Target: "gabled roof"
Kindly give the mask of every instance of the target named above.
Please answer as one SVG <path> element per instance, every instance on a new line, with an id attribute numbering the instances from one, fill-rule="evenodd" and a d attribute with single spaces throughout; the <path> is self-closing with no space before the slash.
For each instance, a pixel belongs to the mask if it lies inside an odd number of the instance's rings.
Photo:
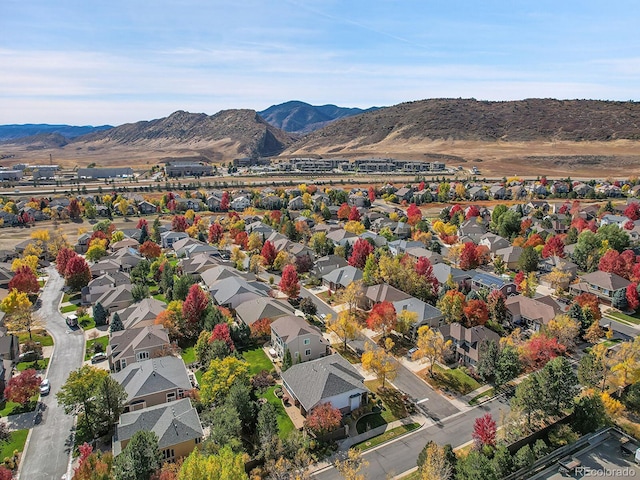
<path id="1" fill-rule="evenodd" d="M 417 317 L 416 321 L 419 323 L 426 321 L 424 320 L 438 319 L 443 316 L 441 311 L 437 308 L 415 297 L 410 297 L 408 298 L 392 302 L 398 314 L 403 310 L 406 310 L 417 313 Z"/>
<path id="2" fill-rule="evenodd" d="M 544 297 L 536 299 L 520 295 L 507 298 L 505 302 L 506 307 L 512 315 L 518 315 L 534 322 L 545 325 L 557 315 L 562 312 L 559 305 L 543 300 Z"/>
<path id="3" fill-rule="evenodd" d="M 499 289 L 508 284 L 513 283 L 510 281 L 508 281 L 498 276 L 485 272 L 476 272 L 472 277 L 472 281 L 480 284 L 484 286 L 492 288 Z"/>
<path id="4" fill-rule="evenodd" d="M 465 342 L 466 346 L 462 348 L 471 359 L 477 361 L 479 356 L 478 348 L 483 341 L 492 341 L 497 344 L 501 337 L 496 333 L 484 326 L 475 326 L 468 329 L 459 323 L 455 323 L 443 325 L 439 330 L 445 339 L 450 338 L 454 339 L 460 343 Z"/>
<path id="5" fill-rule="evenodd" d="M 118 312 L 117 312 L 126 330 L 135 326 L 141 327 L 144 326 L 141 322 L 153 323 L 153 320 L 162 312 L 166 309 L 166 303 L 153 298 L 146 298 Z"/>
<path id="6" fill-rule="evenodd" d="M 167 356 L 142 361 L 130 364 L 120 371 L 111 374 L 114 379 L 122 385 L 127 394 L 127 403 L 149 395 L 177 389 L 190 390 L 192 387 L 184 361 L 180 358 Z"/>
<path id="7" fill-rule="evenodd" d="M 367 287 L 364 292 L 364 296 L 375 303 L 377 303 L 386 301 L 393 302 L 410 298 L 411 296 L 400 290 L 388 284 L 384 283 Z"/>
<path id="8" fill-rule="evenodd" d="M 364 378 L 349 362 L 339 355 L 336 354 L 310 361 L 293 365 L 281 375 L 285 384 L 307 412 L 332 397 L 353 391 L 364 392 L 368 390 L 363 382 Z"/>
<path id="9" fill-rule="evenodd" d="M 305 319 L 297 316 L 287 315 L 288 316 L 280 317 L 271 323 L 271 330 L 286 343 L 293 339 L 302 335 L 312 335 L 317 336 L 322 343 L 327 343 L 318 327 L 316 327 L 307 323 Z"/>
<path id="10" fill-rule="evenodd" d="M 138 431 L 142 430 L 155 432 L 158 437 L 158 442 L 160 450 L 191 440 L 202 437 L 204 433 L 196 410 L 191 404 L 190 399 L 186 398 L 177 401 L 158 405 L 132 412 L 121 414 L 113 440 L 113 453 L 115 457 L 121 453 L 121 442 L 128 440 Z"/>
<path id="11" fill-rule="evenodd" d="M 322 277 L 325 281 L 345 287 L 355 281 L 362 279 L 363 274 L 362 271 L 348 264 L 347 266 L 340 268 L 334 270 L 327 274 Z"/>
<path id="12" fill-rule="evenodd" d="M 581 280 L 590 284 L 591 285 L 596 285 L 609 291 L 613 291 L 627 287 L 631 282 L 624 278 L 614 273 L 610 273 L 597 270 L 597 271 L 580 276 Z"/>
<path id="13" fill-rule="evenodd" d="M 111 333 L 109 340 L 109 345 L 107 350 L 107 354 L 112 356 L 113 361 L 117 360 L 121 357 L 129 357 L 134 355 L 134 349 L 154 348 L 158 346 L 170 344 L 168 333 L 162 325 L 149 325 L 141 328 L 131 328 Z"/>
<path id="14" fill-rule="evenodd" d="M 96 302 L 97 303 L 99 302 L 105 309 L 109 309 L 116 304 L 123 302 L 128 302 L 133 303 L 132 286 L 131 284 L 123 284 L 116 287 L 103 293 Z"/>
<path id="15" fill-rule="evenodd" d="M 237 270 L 228 266 L 224 265 L 218 265 L 207 269 L 201 273 L 201 278 L 205 285 L 210 288 L 216 282 L 223 279 L 233 277 L 242 277 L 241 273 Z"/>
<path id="16" fill-rule="evenodd" d="M 254 322 L 264 318 L 275 319 L 293 314 L 294 310 L 289 304 L 269 297 L 264 296 L 251 299 L 240 303 L 236 308 L 236 316 L 247 325 L 253 324 Z"/>
<path id="17" fill-rule="evenodd" d="M 268 285 L 260 282 L 248 281 L 240 277 L 232 276 L 223 280 L 219 280 L 213 283 L 210 287 L 210 292 L 215 301 L 219 305 L 229 305 L 233 308 L 237 308 L 239 304 L 247 300 L 257 297 L 266 296 L 271 289 Z"/>

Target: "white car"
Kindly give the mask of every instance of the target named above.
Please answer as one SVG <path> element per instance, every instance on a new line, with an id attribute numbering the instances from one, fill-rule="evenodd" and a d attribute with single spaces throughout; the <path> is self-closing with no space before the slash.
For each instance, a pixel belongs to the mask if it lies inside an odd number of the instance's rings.
<path id="1" fill-rule="evenodd" d="M 48 379 L 43 379 L 40 385 L 40 394 L 44 396 L 44 395 L 48 395 L 50 391 L 50 383 Z"/>

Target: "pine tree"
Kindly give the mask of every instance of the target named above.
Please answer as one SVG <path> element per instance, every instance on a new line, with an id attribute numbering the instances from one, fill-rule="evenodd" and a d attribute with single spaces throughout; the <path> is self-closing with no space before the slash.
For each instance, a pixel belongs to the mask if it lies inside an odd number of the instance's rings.
<path id="1" fill-rule="evenodd" d="M 147 225 L 143 225 L 141 229 L 140 237 L 139 240 L 139 244 L 141 245 L 146 241 L 149 239 L 149 234 L 147 229 Z"/>
<path id="2" fill-rule="evenodd" d="M 100 302 L 97 302 L 93 308 L 93 315 L 95 323 L 98 326 L 105 325 L 107 320 L 108 312 L 104 308 Z"/>
<path id="3" fill-rule="evenodd" d="M 124 326 L 120 318 L 119 313 L 115 312 L 112 318 L 110 325 L 110 332 L 113 333 L 115 332 L 124 330 Z"/>
<path id="4" fill-rule="evenodd" d="M 286 349 L 284 355 L 282 364 L 282 368 L 281 368 L 283 372 L 289 369 L 292 365 L 292 358 L 291 353 L 289 349 Z"/>

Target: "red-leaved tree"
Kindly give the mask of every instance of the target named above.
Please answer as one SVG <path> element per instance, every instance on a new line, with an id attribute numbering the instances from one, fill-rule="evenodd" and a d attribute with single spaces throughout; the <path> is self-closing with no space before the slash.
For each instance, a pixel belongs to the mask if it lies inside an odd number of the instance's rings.
<path id="1" fill-rule="evenodd" d="M 368 197 L 370 202 L 373 203 L 376 199 L 376 195 L 375 190 L 371 185 L 368 189 Z"/>
<path id="2" fill-rule="evenodd" d="M 520 358 L 524 365 L 528 366 L 530 370 L 537 370 L 543 367 L 546 363 L 554 358 L 563 354 L 567 350 L 564 346 L 558 342 L 557 338 L 551 338 L 542 333 L 535 334 L 521 346 L 520 354 Z"/>
<path id="3" fill-rule="evenodd" d="M 631 202 L 624 211 L 624 215 L 633 221 L 640 219 L 640 204 L 636 202 Z"/>
<path id="4" fill-rule="evenodd" d="M 477 268 L 479 264 L 476 245 L 472 242 L 465 242 L 460 253 L 459 262 L 459 267 L 464 270 L 469 270 Z"/>
<path id="5" fill-rule="evenodd" d="M 298 275 L 296 269 L 294 265 L 287 265 L 283 268 L 281 279 L 279 283 L 279 287 L 282 292 L 286 294 L 290 298 L 296 298 L 299 296 L 300 288 Z"/>
<path id="6" fill-rule="evenodd" d="M 35 369 L 26 369 L 16 376 L 12 377 L 5 388 L 4 395 L 7 399 L 23 406 L 29 402 L 33 396 L 39 393 L 39 387 L 42 381 Z"/>
<path id="7" fill-rule="evenodd" d="M 243 250 L 246 250 L 248 245 L 248 235 L 246 231 L 241 231 L 237 233 L 236 233 L 234 237 L 234 242 L 235 244 L 240 246 Z"/>
<path id="8" fill-rule="evenodd" d="M 305 421 L 305 427 L 309 429 L 318 435 L 322 435 L 334 431 L 341 425 L 342 415 L 339 409 L 333 407 L 331 403 L 327 402 L 316 407 L 310 412 Z"/>
<path id="9" fill-rule="evenodd" d="M 351 255 L 348 260 L 349 265 L 362 269 L 365 266 L 367 258 L 374 251 L 374 247 L 366 240 L 362 238 L 360 238 L 354 243 Z"/>
<path id="10" fill-rule="evenodd" d="M 174 215 L 173 219 L 172 220 L 172 231 L 177 232 L 185 232 L 189 225 L 187 220 L 185 216 L 181 215 Z"/>
<path id="11" fill-rule="evenodd" d="M 208 242 L 212 244 L 216 244 L 222 239 L 224 231 L 222 226 L 216 222 L 210 225 L 208 232 Z"/>
<path id="12" fill-rule="evenodd" d="M 497 425 L 491 414 L 487 412 L 484 416 L 476 418 L 473 429 L 472 437 L 475 442 L 477 447 L 481 448 L 486 445 L 494 447 L 496 444 Z"/>
<path id="13" fill-rule="evenodd" d="M 382 332 L 383 337 L 386 337 L 397 325 L 397 314 L 394 306 L 390 301 L 385 301 L 374 305 L 366 321 L 368 328 L 372 330 Z"/>
<path id="14" fill-rule="evenodd" d="M 269 240 L 266 240 L 263 246 L 261 251 L 261 255 L 264 259 L 264 266 L 268 268 L 272 266 L 274 261 L 277 256 L 278 252 L 275 247 L 274 243 Z"/>
<path id="15" fill-rule="evenodd" d="M 234 343 L 231 337 L 229 326 L 226 322 L 215 325 L 215 326 L 209 339 L 209 344 L 216 340 L 226 343 L 230 351 L 234 351 L 235 347 Z"/>
<path id="16" fill-rule="evenodd" d="M 91 279 L 91 274 L 89 266 L 83 257 L 76 255 L 67 262 L 65 272 L 65 277 L 66 285 L 70 287 L 73 291 L 78 291 L 88 284 Z"/>
<path id="17" fill-rule="evenodd" d="M 351 210 L 347 203 L 343 203 L 340 207 L 337 213 L 337 215 L 338 219 L 343 220 L 347 220 L 349 217 Z"/>
<path id="18" fill-rule="evenodd" d="M 74 250 L 69 248 L 63 247 L 59 251 L 56 258 L 56 268 L 58 272 L 61 276 L 65 276 L 66 267 L 69 260 L 78 255 Z"/>
<path id="19" fill-rule="evenodd" d="M 466 319 L 466 326 L 471 327 L 486 324 L 489 318 L 489 313 L 487 305 L 483 300 L 473 300 L 473 299 L 466 302 L 466 304 L 463 309 L 464 314 Z"/>
<path id="20" fill-rule="evenodd" d="M 418 208 L 414 202 L 408 206 L 407 213 L 408 222 L 411 226 L 415 226 L 422 218 L 422 213 L 419 207 Z"/>
<path id="21" fill-rule="evenodd" d="M 628 279 L 631 277 L 634 266 L 637 264 L 635 253 L 631 250 L 626 250 L 620 253 L 613 249 L 608 249 L 599 261 L 598 269 L 605 272 L 613 273 Z"/>
<path id="22" fill-rule="evenodd" d="M 544 247 L 542 253 L 543 258 L 547 258 L 553 256 L 564 257 L 565 255 L 564 250 L 565 246 L 564 242 L 560 236 L 556 235 L 548 238 Z"/>
<path id="23" fill-rule="evenodd" d="M 15 289 L 21 292 L 29 294 L 34 294 L 38 293 L 40 287 L 36 276 L 29 266 L 25 265 L 21 265 L 16 271 L 14 275 L 8 284 L 9 290 Z"/>
<path id="24" fill-rule="evenodd" d="M 226 190 L 222 195 L 220 205 L 220 209 L 223 211 L 228 211 L 230 207 L 230 196 L 229 194 Z"/>
<path id="25" fill-rule="evenodd" d="M 148 223 L 146 219 L 142 218 L 140 218 L 137 223 L 135 228 L 137 229 L 141 229 L 144 227 L 148 229 Z"/>
<path id="26" fill-rule="evenodd" d="M 187 322 L 193 324 L 199 322 L 209 303 L 209 298 L 207 295 L 198 284 L 193 284 L 190 288 L 182 307 L 182 312 L 183 316 Z"/>
<path id="27" fill-rule="evenodd" d="M 160 257 L 161 253 L 161 247 L 153 241 L 147 240 L 140 246 L 139 251 L 145 258 L 150 259 L 154 259 Z"/>
<path id="28" fill-rule="evenodd" d="M 637 290 L 637 283 L 630 283 L 626 288 L 626 298 L 628 303 L 628 307 L 633 310 L 636 310 L 640 305 L 640 301 L 639 296 Z"/>
<path id="29" fill-rule="evenodd" d="M 468 220 L 472 218 L 478 217 L 480 214 L 479 208 L 473 205 L 472 205 L 470 206 L 469 206 L 466 212 L 465 218 Z"/>
<path id="30" fill-rule="evenodd" d="M 269 337 L 271 334 L 271 325 L 272 321 L 268 318 L 263 318 L 256 321 L 250 325 L 251 338 L 260 338 Z"/>
<path id="31" fill-rule="evenodd" d="M 69 216 L 72 219 L 76 219 L 80 217 L 81 213 L 81 209 L 79 201 L 77 199 L 73 198 L 74 199 L 71 199 L 69 204 L 67 208 L 68 208 Z"/>
<path id="32" fill-rule="evenodd" d="M 600 302 L 597 296 L 593 294 L 587 293 L 583 293 L 573 298 L 573 301 L 582 307 L 582 309 L 588 309 L 591 313 L 594 320 L 598 321 L 602 318 L 601 311 L 599 306 Z"/>
<path id="33" fill-rule="evenodd" d="M 12 480 L 13 478 L 13 472 L 7 468 L 3 466 L 1 467 L 0 468 L 0 480 Z"/>
<path id="34" fill-rule="evenodd" d="M 355 205 L 351 207 L 349 214 L 348 220 L 351 221 L 360 221 L 361 217 L 360 213 L 357 207 Z"/>

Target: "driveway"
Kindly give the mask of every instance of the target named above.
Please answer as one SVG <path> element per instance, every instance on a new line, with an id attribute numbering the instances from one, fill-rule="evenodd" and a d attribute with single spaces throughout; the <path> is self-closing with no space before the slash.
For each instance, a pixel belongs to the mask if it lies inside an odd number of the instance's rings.
<path id="1" fill-rule="evenodd" d="M 23 454 L 21 465 L 20 478 L 24 480 L 44 480 L 59 479 L 67 473 L 73 442 L 74 416 L 65 414 L 64 409 L 56 402 L 56 394 L 67 379 L 69 372 L 80 367 L 83 363 L 84 337 L 82 329 L 70 331 L 58 310 L 58 306 L 61 298 L 64 282 L 53 266 L 47 269 L 49 279 L 41 295 L 41 306 L 36 312 L 55 341 L 54 352 L 50 362 L 47 376 L 51 383 L 51 391 L 49 395 L 41 398 L 41 419 L 31 432 L 29 441 Z"/>
<path id="2" fill-rule="evenodd" d="M 489 412 L 497 422 L 500 418 L 500 411 L 509 412 L 508 400 L 503 395 L 493 400 L 454 416 L 448 418 L 443 421 L 404 436 L 396 440 L 364 453 L 364 458 L 369 462 L 369 466 L 363 470 L 364 477 L 368 480 L 386 480 L 409 470 L 415 467 L 418 455 L 428 441 L 433 441 L 439 445 L 450 444 L 455 448 L 470 441 L 475 419 L 484 415 Z M 314 478 L 321 480 L 336 480 L 342 478 L 335 469 L 332 467 L 315 474 Z"/>

